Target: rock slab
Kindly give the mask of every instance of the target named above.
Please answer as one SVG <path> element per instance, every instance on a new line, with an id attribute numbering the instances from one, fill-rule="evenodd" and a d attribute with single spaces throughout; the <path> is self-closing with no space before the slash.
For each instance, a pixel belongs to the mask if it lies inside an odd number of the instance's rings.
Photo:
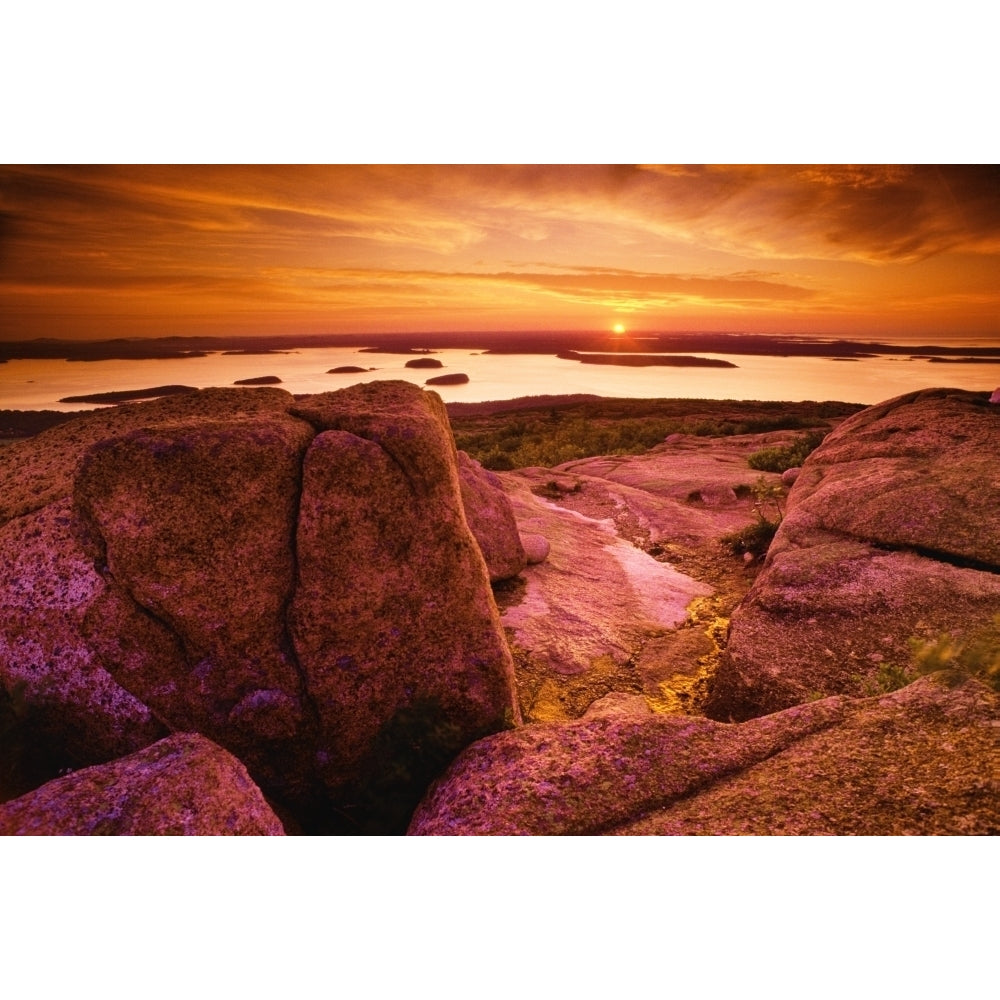
<path id="1" fill-rule="evenodd" d="M 284 828 L 243 765 L 231 754 L 199 735 L 178 733 L 113 763 L 93 766 L 55 780 L 0 807 L 0 835 L 251 835 L 284 835 Z"/>
<path id="2" fill-rule="evenodd" d="M 586 717 L 565 724 L 539 723 L 484 739 L 464 752 L 418 807 L 408 831 L 412 835 L 658 835 L 809 834 L 856 835 L 997 834 L 1000 830 L 1000 789 L 995 766 L 1000 697 L 980 683 L 937 674 L 879 699 L 828 698 L 739 724 L 725 724 L 702 718 L 646 714 L 641 702 L 598 703 Z"/>
<path id="3" fill-rule="evenodd" d="M 787 511 L 753 587 L 732 617 L 728 645 L 706 709 L 711 718 L 736 721 L 771 712 L 826 694 L 871 694 L 891 669 L 916 677 L 918 647 L 944 637 L 969 642 L 990 625 L 1000 608 L 1000 481 L 997 471 L 1000 414 L 983 393 L 938 389 L 911 393 L 867 409 L 844 421 L 807 459 L 789 495 Z"/>

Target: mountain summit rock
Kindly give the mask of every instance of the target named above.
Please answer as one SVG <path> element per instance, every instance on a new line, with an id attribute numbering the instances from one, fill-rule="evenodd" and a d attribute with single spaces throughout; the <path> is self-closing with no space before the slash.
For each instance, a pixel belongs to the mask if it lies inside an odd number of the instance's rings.
<path id="1" fill-rule="evenodd" d="M 405 382 L 377 382 L 297 401 L 277 389 L 205 390 L 71 422 L 0 452 L 7 512 L 0 533 L 0 552 L 10 570 L 0 585 L 0 681 L 63 766 L 82 767 L 129 754 L 172 732 L 199 732 L 240 758 L 260 787 L 311 829 L 386 832 L 402 829 L 426 785 L 466 744 L 517 721 L 512 662 L 494 603 L 485 561 L 466 519 L 453 437 L 439 397 Z"/>

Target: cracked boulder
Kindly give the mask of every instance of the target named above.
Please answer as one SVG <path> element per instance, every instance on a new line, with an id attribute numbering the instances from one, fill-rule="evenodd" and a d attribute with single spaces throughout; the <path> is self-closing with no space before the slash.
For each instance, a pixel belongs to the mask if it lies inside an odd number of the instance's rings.
<path id="1" fill-rule="evenodd" d="M 1000 414 L 983 393 L 938 389 L 911 393 L 867 409 L 844 421 L 806 461 L 789 495 L 787 511 L 754 586 L 732 616 L 728 646 L 706 709 L 712 718 L 742 720 L 828 694 L 869 694 L 915 676 L 921 651 L 936 642 L 976 643 L 992 628 L 1000 603 L 1000 486 L 996 463 Z"/>
<path id="2" fill-rule="evenodd" d="M 294 548 L 302 458 L 314 434 L 310 425 L 282 413 L 269 417 L 142 428 L 97 444 L 86 453 L 76 479 L 75 495 L 88 553 L 107 586 L 85 613 L 83 631 L 115 679 L 150 708 L 169 729 L 199 731 L 235 752 L 267 786 L 288 794 L 307 780 L 301 742 L 309 721 L 301 678 L 285 631 L 284 610 L 291 596 L 295 569 Z"/>
<path id="3" fill-rule="evenodd" d="M 318 763 L 326 787 L 342 790 L 341 797 L 364 803 L 378 798 L 371 810 L 400 808 L 393 822 L 403 821 L 416 802 L 413 791 L 424 786 L 460 749 L 475 739 L 520 720 L 513 695 L 513 664 L 490 587 L 488 571 L 464 514 L 454 444 L 441 398 L 403 382 L 360 385 L 315 397 L 293 409 L 319 431 L 306 456 L 297 534 L 298 580 L 288 613 L 292 635 L 321 731 Z"/>
<path id="4" fill-rule="evenodd" d="M 465 750 L 419 806 L 409 828 L 410 835 L 904 835 L 995 835 L 1000 832 L 1000 787 L 990 761 L 995 760 L 1000 697 L 980 683 L 939 672 L 885 697 L 867 699 L 829 698 L 742 723 L 726 724 L 703 718 L 651 714 L 641 699 L 598 702 L 584 718 L 563 724 L 539 723 L 484 739 Z"/>
<path id="5" fill-rule="evenodd" d="M 280 390 L 211 390 L 62 426 L 18 447 L 20 462 L 1 467 L 17 505 L 0 531 L 0 557 L 11 571 L 0 585 L 0 677 L 11 704 L 26 717 L 40 712 L 68 743 L 60 767 L 98 763 L 145 746 L 171 731 L 199 731 L 241 758 L 261 787 L 296 811 L 307 826 L 381 831 L 402 827 L 427 784 L 467 743 L 516 721 L 511 664 L 484 562 L 465 517 L 450 426 L 439 397 L 405 383 L 376 383 L 298 401 Z"/>

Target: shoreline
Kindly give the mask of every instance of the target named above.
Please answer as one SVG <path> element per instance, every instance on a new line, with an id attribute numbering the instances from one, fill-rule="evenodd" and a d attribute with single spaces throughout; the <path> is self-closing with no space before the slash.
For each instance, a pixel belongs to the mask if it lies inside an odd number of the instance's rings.
<path id="1" fill-rule="evenodd" d="M 519 396 L 507 399 L 472 402 L 444 402 L 451 422 L 537 411 L 551 412 L 577 408 L 597 408 L 617 415 L 604 415 L 604 419 L 630 419 L 640 412 L 669 409 L 672 413 L 692 415 L 711 412 L 730 411 L 735 414 L 782 411 L 789 412 L 827 408 L 863 409 L 865 405 L 831 399 L 820 402 L 805 400 L 718 400 L 689 397 L 649 397 L 645 398 L 608 396 L 584 393 Z M 97 409 L 84 409 L 71 411 L 0 409 L 0 444 L 28 439 L 54 426 L 103 412 L 110 406 L 129 406 L 159 398 L 150 396 L 136 397 L 118 402 L 109 402 Z M 293 394 L 298 401 L 314 394 Z M 253 387 L 243 387 L 245 391 L 252 391 Z"/>
<path id="2" fill-rule="evenodd" d="M 48 339 L 0 342 L 0 364 L 10 360 L 61 360 L 81 362 L 115 360 L 177 360 L 218 355 L 265 355 L 294 353 L 302 349 L 355 347 L 359 353 L 424 355 L 440 349 L 474 350 L 492 354 L 547 354 L 557 356 L 562 352 L 595 352 L 627 355 L 700 353 L 776 357 L 868 358 L 888 355 L 927 360 L 957 359 L 1000 362 L 1000 344 L 989 346 L 956 344 L 892 343 L 820 336 L 723 333 L 620 334 L 585 332 L 495 332 L 470 333 L 362 334 L 207 337 L 126 338 L 91 341 Z"/>

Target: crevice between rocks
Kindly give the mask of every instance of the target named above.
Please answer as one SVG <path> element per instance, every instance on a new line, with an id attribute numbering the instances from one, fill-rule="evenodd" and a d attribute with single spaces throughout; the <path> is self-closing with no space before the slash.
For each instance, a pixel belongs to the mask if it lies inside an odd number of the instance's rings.
<path id="1" fill-rule="evenodd" d="M 297 654 L 289 620 L 292 603 L 300 585 L 297 532 L 300 521 L 304 479 L 304 464 L 308 453 L 319 432 L 316 433 L 303 451 L 299 461 L 289 528 L 289 538 L 291 565 L 291 580 L 280 607 L 281 629 L 281 647 L 298 678 L 304 712 L 308 713 L 308 724 L 317 734 L 320 730 L 320 716 L 318 706 L 308 686 L 306 672 Z"/>
<path id="2" fill-rule="evenodd" d="M 898 545 L 886 542 L 860 539 L 847 536 L 856 541 L 862 541 L 879 551 L 906 553 L 911 553 L 933 561 L 964 569 L 970 569 L 995 575 L 1000 575 L 1000 566 L 984 561 L 951 553 L 930 547 L 917 545 Z"/>

